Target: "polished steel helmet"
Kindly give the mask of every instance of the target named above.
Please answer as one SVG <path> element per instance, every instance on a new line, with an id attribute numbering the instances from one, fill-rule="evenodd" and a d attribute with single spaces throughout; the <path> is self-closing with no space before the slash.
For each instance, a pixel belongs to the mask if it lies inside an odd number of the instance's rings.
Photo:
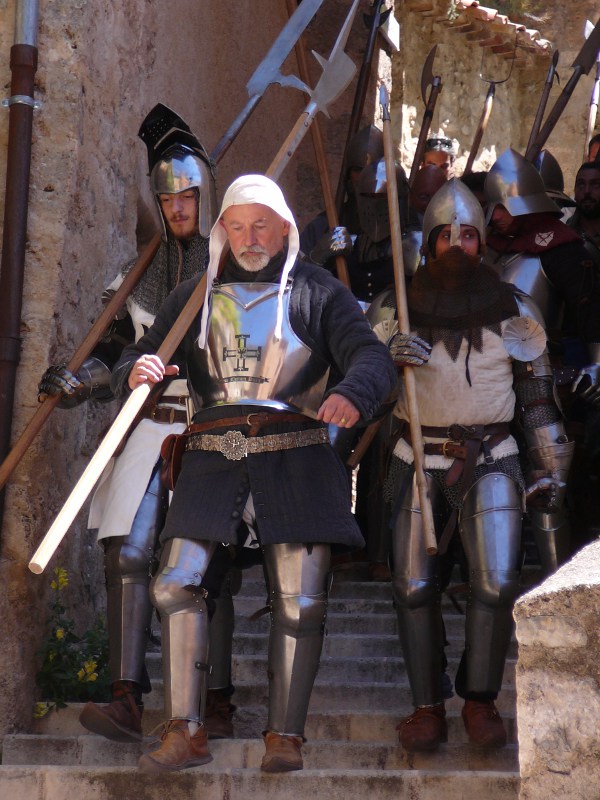
<path id="1" fill-rule="evenodd" d="M 473 227 L 478 231 L 481 247 L 485 246 L 485 235 L 486 223 L 481 205 L 473 193 L 457 177 L 447 181 L 435 194 L 429 203 L 425 212 L 423 222 L 423 242 L 425 247 L 429 247 L 429 237 L 433 230 L 439 226 L 452 225 L 451 244 L 458 243 L 460 236 L 460 225 L 467 225 Z"/>
<path id="2" fill-rule="evenodd" d="M 542 150 L 533 163 L 540 174 L 542 178 L 546 192 L 560 207 L 575 206 L 575 201 L 564 192 L 564 178 L 562 170 L 556 158 L 547 150 Z"/>
<path id="3" fill-rule="evenodd" d="M 484 189 L 488 205 L 487 210 L 488 223 L 496 206 L 502 204 L 513 217 L 542 212 L 551 213 L 562 215 L 561 209 L 550 199 L 545 190 L 544 183 L 540 174 L 535 167 L 514 149 L 510 148 L 501 154 L 489 171 L 485 182 Z"/>
<path id="4" fill-rule="evenodd" d="M 383 135 L 381 131 L 373 125 L 369 125 L 357 132 L 350 141 L 346 153 L 346 159 L 347 169 L 361 170 L 368 165 L 376 162 L 384 156 L 383 141 Z"/>
<path id="5" fill-rule="evenodd" d="M 216 206 L 215 184 L 208 163 L 188 149 L 180 145 L 173 145 L 156 164 L 152 170 L 150 177 L 152 191 L 156 199 L 160 210 L 160 204 L 157 197 L 161 194 L 177 194 L 192 189 L 198 189 L 198 226 L 199 232 L 203 237 L 208 238 L 214 221 Z"/>
<path id="6" fill-rule="evenodd" d="M 166 106 L 158 104 L 151 111 L 144 120 L 137 134 L 147 146 L 151 186 L 159 211 L 165 235 L 167 228 L 158 197 L 161 194 L 176 194 L 196 188 L 198 195 L 198 228 L 201 236 L 208 238 L 217 213 L 215 178 L 215 169 L 205 149 L 182 118 Z"/>

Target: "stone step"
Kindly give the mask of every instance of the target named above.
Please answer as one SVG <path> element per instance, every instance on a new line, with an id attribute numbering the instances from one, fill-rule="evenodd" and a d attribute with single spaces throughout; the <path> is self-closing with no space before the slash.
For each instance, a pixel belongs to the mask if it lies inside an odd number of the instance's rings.
<path id="1" fill-rule="evenodd" d="M 339 710 L 326 710 L 318 698 L 311 703 L 305 732 L 308 740 L 339 740 L 377 742 L 397 742 L 396 726 L 401 719 L 409 714 L 412 709 L 409 689 L 405 688 L 388 694 L 388 703 L 382 707 L 362 703 L 362 709 L 358 710 L 346 697 Z M 242 702 L 252 694 L 237 690 L 233 698 L 237 706 L 233 719 L 236 738 L 259 738 L 267 720 L 266 691 L 261 703 Z M 85 732 L 78 720 L 84 704 L 73 703 L 57 712 L 52 711 L 45 717 L 34 722 L 32 733 L 53 737 L 80 736 Z M 466 742 L 467 738 L 460 714 L 463 702 L 460 698 L 454 697 L 446 702 L 450 742 Z M 501 692 L 497 705 L 506 725 L 509 741 L 514 742 L 516 738 L 514 692 Z M 164 720 L 162 704 L 157 701 L 145 706 L 143 727 L 146 732 L 151 731 Z M 398 702 L 398 695 L 402 697 L 403 703 Z M 256 690 L 254 696 L 260 693 Z"/>
<path id="2" fill-rule="evenodd" d="M 517 747 L 512 745 L 492 751 L 486 751 L 464 742 L 444 744 L 437 753 L 408 754 L 397 742 L 309 741 L 303 746 L 303 755 L 306 767 L 310 769 L 337 769 L 372 770 L 380 769 L 481 770 L 514 771 L 518 769 Z M 5 738 L 3 746 L 3 765 L 28 765 L 101 766 L 126 767 L 136 766 L 139 758 L 152 740 L 139 744 L 129 744 L 112 742 L 96 735 L 86 734 L 81 736 L 51 737 L 31 735 L 12 735 Z M 260 738 L 211 741 L 209 746 L 214 766 L 222 769 L 241 764 L 259 764 L 264 752 L 264 746 Z"/>
<path id="3" fill-rule="evenodd" d="M 329 656 L 346 657 L 365 657 L 369 656 L 385 658 L 402 655 L 398 636 L 394 634 L 345 634 L 329 633 L 324 639 L 322 654 L 324 658 Z M 269 632 L 266 630 L 261 632 L 245 633 L 238 632 L 234 633 L 233 652 L 239 655 L 259 655 L 267 653 Z M 159 675 L 161 668 L 160 647 L 153 647 L 152 651 L 147 654 L 147 667 L 151 677 Z M 446 651 L 447 655 L 457 657 L 461 654 L 464 643 L 464 634 L 456 636 L 447 636 L 448 644 Z M 509 658 L 516 659 L 517 653 L 517 644 L 514 640 L 509 647 Z"/>
<path id="4" fill-rule="evenodd" d="M 159 776 L 141 774 L 132 768 L 63 767 L 59 766 L 18 766 L 0 767 L 0 796 L 16 800 L 63 800 L 70 797 L 98 800 L 120 800 L 137 797 L 147 800 L 162 800 L 166 797 L 194 798 L 202 796 L 202 800 L 247 800 L 250 796 L 264 800 L 313 800 L 323 798 L 330 800 L 344 800 L 367 797 L 371 800 L 396 800 L 400 797 L 409 797 L 413 800 L 461 800 L 485 796 L 486 800 L 518 800 L 519 777 L 517 773 L 500 771 L 436 771 L 424 769 L 356 770 L 310 769 L 279 775 L 264 775 L 254 762 L 246 768 L 220 769 L 214 762 L 203 767 Z"/>
<path id="5" fill-rule="evenodd" d="M 368 596 L 364 597 L 344 597 L 340 598 L 330 597 L 328 604 L 328 615 L 353 614 L 360 614 L 395 615 L 390 594 L 389 599 L 373 598 Z M 251 616 L 265 607 L 265 597 L 243 596 L 238 595 L 234 599 L 235 610 L 237 616 Z M 451 606 L 445 609 L 449 616 L 454 615 L 460 618 L 464 619 L 463 615 L 456 612 Z M 265 612 L 264 616 L 269 617 Z"/>
<path id="6" fill-rule="evenodd" d="M 316 682 L 322 684 L 327 682 L 342 683 L 383 683 L 394 684 L 405 679 L 406 671 L 404 660 L 399 655 L 389 656 L 339 656 L 324 655 L 321 659 Z M 267 669 L 267 653 L 266 649 L 260 654 L 234 654 L 232 660 L 232 679 L 234 684 L 266 681 Z M 150 653 L 146 660 L 149 673 L 152 680 L 157 686 L 161 678 L 161 654 Z M 505 667 L 503 684 L 510 688 L 514 687 L 515 675 L 515 659 L 508 659 Z M 448 671 L 450 675 L 455 675 L 458 667 L 460 652 L 458 647 L 453 654 L 449 652 Z"/>

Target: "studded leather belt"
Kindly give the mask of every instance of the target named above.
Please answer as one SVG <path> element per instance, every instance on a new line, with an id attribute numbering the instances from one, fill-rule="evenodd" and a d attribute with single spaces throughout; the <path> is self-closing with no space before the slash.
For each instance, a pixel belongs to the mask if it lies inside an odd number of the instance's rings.
<path id="1" fill-rule="evenodd" d="M 241 460 L 249 454 L 287 450 L 319 444 L 329 443 L 329 436 L 326 428 L 313 428 L 313 429 L 254 437 L 247 437 L 239 431 L 229 431 L 223 435 L 207 434 L 191 434 L 186 444 L 186 451 L 198 451 L 196 450 L 219 452 L 229 460 Z"/>

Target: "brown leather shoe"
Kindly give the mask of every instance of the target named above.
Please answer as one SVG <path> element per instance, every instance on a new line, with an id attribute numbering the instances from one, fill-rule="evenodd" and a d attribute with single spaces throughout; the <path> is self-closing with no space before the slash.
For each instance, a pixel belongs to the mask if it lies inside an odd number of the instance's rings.
<path id="1" fill-rule="evenodd" d="M 161 744 L 159 748 L 140 757 L 138 764 L 138 769 L 144 772 L 153 773 L 168 771 L 176 771 L 205 764 L 213 760 L 209 752 L 206 732 L 204 726 L 200 726 L 194 735 L 190 737 L 187 720 L 171 720 L 165 724 L 161 737 Z"/>
<path id="2" fill-rule="evenodd" d="M 435 751 L 442 743 L 447 742 L 447 724 L 444 703 L 432 706 L 417 708 L 410 716 L 401 721 L 396 728 L 399 732 L 399 740 L 402 746 L 408 751 Z"/>
<path id="3" fill-rule="evenodd" d="M 288 735 L 284 735 L 273 732 L 267 732 L 264 736 L 266 751 L 261 764 L 261 770 L 270 773 L 278 773 L 296 770 L 301 770 L 303 767 L 303 761 L 301 751 L 301 747 L 303 743 L 303 738 L 299 736 Z"/>
<path id="4" fill-rule="evenodd" d="M 490 748 L 503 747 L 506 743 L 507 737 L 503 722 L 492 700 L 483 702 L 466 699 L 462 712 L 463 721 L 470 741 L 477 746 Z"/>
<path id="5" fill-rule="evenodd" d="M 86 703 L 79 717 L 79 721 L 87 730 L 111 740 L 121 742 L 141 742 L 143 738 L 141 723 L 143 710 L 143 704 L 138 705 L 132 693 L 126 693 L 119 697 L 114 699 L 107 706 L 100 706 L 90 701 Z"/>

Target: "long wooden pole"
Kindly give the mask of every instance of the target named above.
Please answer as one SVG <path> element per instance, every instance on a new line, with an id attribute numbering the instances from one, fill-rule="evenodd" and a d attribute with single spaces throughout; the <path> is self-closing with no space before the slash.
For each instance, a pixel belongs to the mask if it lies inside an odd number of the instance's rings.
<path id="1" fill-rule="evenodd" d="M 389 107 L 389 98 L 386 87 L 382 85 L 380 91 L 380 100 L 383 112 L 383 134 L 387 184 L 387 193 L 389 210 L 398 320 L 398 328 L 401 333 L 410 333 L 410 327 L 406 297 L 399 207 L 394 154 Z M 424 451 L 417 399 L 414 372 L 412 367 L 404 366 L 404 381 L 408 410 L 415 471 L 420 503 L 423 534 L 427 553 L 432 556 L 437 553 L 437 544 L 430 498 L 424 470 Z"/>
<path id="2" fill-rule="evenodd" d="M 93 350 L 126 300 L 141 278 L 154 257 L 160 244 L 160 234 L 155 234 L 108 303 L 67 365 L 67 369 L 72 373 L 76 373 Z M 13 471 L 20 462 L 32 442 L 60 400 L 60 395 L 48 395 L 41 403 L 0 467 L 0 489 L 3 488 Z"/>

